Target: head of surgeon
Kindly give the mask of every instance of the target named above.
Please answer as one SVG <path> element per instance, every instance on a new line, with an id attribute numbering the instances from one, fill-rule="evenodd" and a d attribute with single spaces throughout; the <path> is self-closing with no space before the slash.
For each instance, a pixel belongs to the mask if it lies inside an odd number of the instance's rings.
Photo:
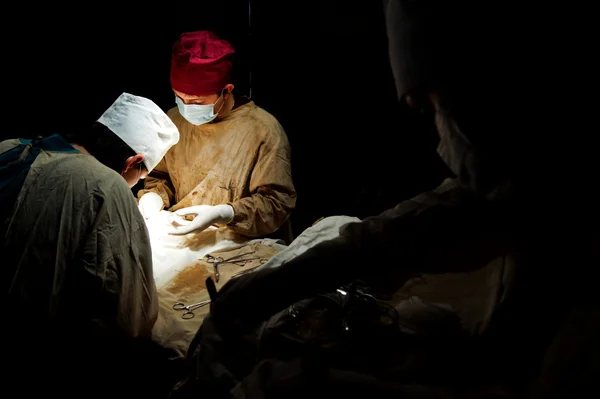
<path id="1" fill-rule="evenodd" d="M 68 140 L 82 150 L 90 154 L 106 166 L 121 174 L 131 188 L 141 179 L 144 179 L 155 167 L 171 147 L 179 141 L 179 133 L 177 128 L 166 114 L 153 102 L 146 98 L 126 93 L 122 93 L 89 130 L 83 134 L 67 136 Z"/>
<path id="2" fill-rule="evenodd" d="M 505 182 L 514 169 L 512 151 L 517 147 L 515 137 L 519 124 L 514 118 L 522 89 L 516 89 L 521 59 L 518 52 L 516 26 L 501 7 L 462 0 L 384 0 L 390 61 L 400 102 L 430 117 L 440 138 L 438 153 L 459 180 L 479 192 L 489 194 Z"/>
<path id="3" fill-rule="evenodd" d="M 179 113 L 190 123 L 197 126 L 217 120 L 225 115 L 233 108 L 234 100 L 232 93 L 234 86 L 231 82 L 232 59 L 235 52 L 233 48 L 227 41 L 220 38 L 214 33 L 209 31 L 183 32 L 172 48 L 170 79 Z"/>

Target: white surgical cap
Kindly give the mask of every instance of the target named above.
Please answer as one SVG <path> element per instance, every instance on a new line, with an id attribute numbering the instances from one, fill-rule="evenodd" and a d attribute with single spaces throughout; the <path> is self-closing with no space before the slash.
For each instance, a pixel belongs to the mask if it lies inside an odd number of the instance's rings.
<path id="1" fill-rule="evenodd" d="M 179 141 L 179 133 L 177 128 L 167 115 L 153 102 L 146 98 L 137 96 L 127 93 L 122 93 L 117 99 L 104 113 L 97 121 L 102 124 L 113 132 L 134 151 L 144 156 L 144 163 L 149 172 L 153 170 L 171 147 Z"/>

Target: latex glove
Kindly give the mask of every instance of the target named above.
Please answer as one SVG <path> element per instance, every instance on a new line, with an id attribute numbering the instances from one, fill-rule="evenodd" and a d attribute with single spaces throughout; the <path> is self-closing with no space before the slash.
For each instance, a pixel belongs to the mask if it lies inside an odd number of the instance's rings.
<path id="1" fill-rule="evenodd" d="M 234 210 L 230 205 L 224 204 L 214 206 L 206 205 L 193 206 L 181 209 L 175 212 L 172 219 L 173 228 L 168 233 L 172 235 L 183 235 L 192 232 L 199 232 L 204 230 L 214 224 L 226 224 L 232 221 L 234 216 Z M 195 216 L 192 221 L 185 220 L 185 216 Z"/>
<path id="2" fill-rule="evenodd" d="M 164 204 L 162 198 L 157 194 L 153 192 L 150 192 L 143 195 L 139 200 L 138 206 L 140 211 L 146 220 L 159 214 L 162 209 Z"/>

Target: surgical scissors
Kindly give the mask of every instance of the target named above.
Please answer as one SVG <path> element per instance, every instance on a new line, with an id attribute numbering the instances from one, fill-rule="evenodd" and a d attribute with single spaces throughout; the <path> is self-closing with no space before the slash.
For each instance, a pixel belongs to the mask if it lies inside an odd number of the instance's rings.
<path id="1" fill-rule="evenodd" d="M 182 315 L 183 320 L 184 319 L 191 319 L 195 317 L 195 315 L 193 311 L 197 309 L 210 303 L 212 301 L 210 300 L 207 300 L 191 305 L 186 305 L 182 302 L 178 302 L 173 305 L 173 309 L 178 311 L 182 311 L 185 310 L 185 311 Z"/>
<path id="2" fill-rule="evenodd" d="M 230 258 L 225 259 L 219 256 L 215 256 L 208 254 L 207 256 L 206 254 L 207 262 L 213 264 L 216 282 L 218 283 L 220 279 L 220 275 L 219 266 L 221 263 L 225 263 L 238 264 L 241 262 L 245 262 L 253 260 L 260 259 L 259 257 L 240 259 L 239 258 L 245 255 L 248 255 L 254 252 L 250 252 L 239 254 Z"/>

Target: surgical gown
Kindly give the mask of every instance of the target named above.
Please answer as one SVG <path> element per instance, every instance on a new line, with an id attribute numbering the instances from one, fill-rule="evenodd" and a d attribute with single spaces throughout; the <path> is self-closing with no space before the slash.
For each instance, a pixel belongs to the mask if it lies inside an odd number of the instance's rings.
<path id="1" fill-rule="evenodd" d="M 68 321 L 70 333 L 77 334 L 82 331 L 98 332 L 104 335 L 117 334 L 128 338 L 149 337 L 158 312 L 157 294 L 153 278 L 151 249 L 147 229 L 130 190 L 122 177 L 89 155 L 81 153 L 63 153 L 42 151 L 32 165 L 17 198 L 16 204 L 2 204 L 3 207 L 14 207 L 9 226 L 1 246 L 2 281 L 9 308 L 22 329 L 44 327 Z M 18 139 L 0 143 L 0 153 L 19 145 Z"/>
<path id="2" fill-rule="evenodd" d="M 138 193 L 139 198 L 147 192 L 155 192 L 163 198 L 164 205 L 172 211 L 195 205 L 208 205 L 229 204 L 234 208 L 235 216 L 229 226 L 240 234 L 251 237 L 266 236 L 278 230 L 286 222 L 296 203 L 296 192 L 292 181 L 290 155 L 291 151 L 288 139 L 282 127 L 275 118 L 252 102 L 248 102 L 232 111 L 217 122 L 195 126 L 186 121 L 175 107 L 167 113 L 180 131 L 180 141 L 168 153 L 145 182 L 145 188 Z"/>

